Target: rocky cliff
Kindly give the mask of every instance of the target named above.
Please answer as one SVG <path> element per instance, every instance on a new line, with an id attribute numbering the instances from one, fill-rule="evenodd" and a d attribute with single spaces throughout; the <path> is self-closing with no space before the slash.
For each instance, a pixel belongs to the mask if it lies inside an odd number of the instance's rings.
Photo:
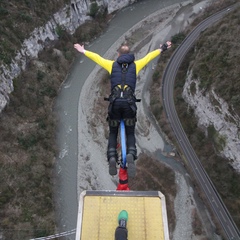
<path id="1" fill-rule="evenodd" d="M 231 107 L 229 105 L 224 99 L 217 95 L 214 89 L 212 89 L 206 93 L 199 86 L 200 82 L 198 79 L 194 79 L 192 75 L 192 71 L 190 71 L 186 80 L 183 91 L 183 97 L 186 102 L 194 109 L 195 114 L 198 119 L 198 123 L 199 127 L 204 128 L 207 135 L 207 128 L 211 126 L 216 130 L 217 134 L 215 134 L 214 140 L 217 144 L 216 145 L 220 154 L 229 159 L 232 166 L 239 172 L 240 170 L 240 145 L 239 140 L 240 136 L 239 127 L 240 119 L 236 112 L 231 111 Z M 195 91 L 190 91 L 194 83 Z"/>
<path id="2" fill-rule="evenodd" d="M 0 113 L 4 108 L 9 100 L 9 94 L 14 90 L 13 81 L 26 67 L 28 61 L 33 58 L 37 58 L 39 52 L 48 44 L 52 41 L 57 40 L 59 36 L 58 32 L 59 26 L 67 31 L 72 35 L 78 27 L 83 24 L 86 20 L 90 20 L 91 18 L 89 15 L 93 1 L 89 0 L 70 0 L 68 4 L 64 5 L 60 10 L 51 16 L 51 19 L 43 25 L 37 27 L 31 32 L 29 37 L 25 39 L 21 45 L 20 49 L 17 50 L 15 56 L 11 60 L 9 64 L 2 63 L 0 66 Z M 97 3 L 99 9 L 104 8 L 110 14 L 136 1 L 137 0 L 123 0 L 119 1 L 107 0 L 99 0 L 93 3 Z M 6 11 L 4 8 L 0 8 Z"/>
<path id="3" fill-rule="evenodd" d="M 239 19 L 240 7 L 231 13 L 227 15 L 219 22 L 214 26 L 209 28 L 202 34 L 195 47 L 194 58 L 189 69 L 183 91 L 183 97 L 189 106 L 193 109 L 198 122 L 198 126 L 205 131 L 206 136 L 211 135 L 212 140 L 216 152 L 223 157 L 229 160 L 229 162 L 234 169 L 240 172 L 240 119 L 240 102 L 239 91 L 240 87 L 239 78 L 240 71 L 237 65 L 240 60 L 238 51 Z M 228 12 L 231 7 L 226 10 Z"/>

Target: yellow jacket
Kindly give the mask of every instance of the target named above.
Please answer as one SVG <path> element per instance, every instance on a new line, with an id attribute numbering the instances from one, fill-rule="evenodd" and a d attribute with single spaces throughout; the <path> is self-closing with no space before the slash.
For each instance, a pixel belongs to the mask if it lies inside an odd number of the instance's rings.
<path id="1" fill-rule="evenodd" d="M 102 57 L 96 53 L 86 50 L 85 50 L 84 54 L 89 58 L 105 69 L 111 74 L 112 70 L 113 63 L 116 61 L 112 60 L 109 60 Z M 138 75 L 139 71 L 148 64 L 148 63 L 159 55 L 161 51 L 158 49 L 149 53 L 144 57 L 138 60 L 135 60 L 134 62 L 136 66 L 136 75 Z"/>

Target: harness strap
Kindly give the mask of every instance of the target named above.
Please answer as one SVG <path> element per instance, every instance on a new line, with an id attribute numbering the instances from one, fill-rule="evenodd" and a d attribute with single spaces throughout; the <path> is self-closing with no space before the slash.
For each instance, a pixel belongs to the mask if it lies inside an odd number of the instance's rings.
<path id="1" fill-rule="evenodd" d="M 127 184 L 128 183 L 128 179 L 124 180 L 119 179 L 119 183 L 122 184 Z"/>
<path id="2" fill-rule="evenodd" d="M 112 106 L 115 100 L 120 98 L 125 99 L 127 100 L 130 106 L 135 113 L 136 111 L 136 107 L 134 103 L 136 102 L 140 102 L 142 100 L 140 99 L 136 99 L 135 95 L 133 91 L 129 86 L 125 84 L 126 80 L 126 74 L 128 70 L 128 63 L 122 63 L 121 67 L 122 67 L 121 85 L 117 85 L 113 88 L 111 93 L 109 97 L 103 99 L 110 102 L 108 110 L 109 114 L 112 110 Z M 112 124 L 115 125 L 115 123 Z"/>
<path id="3" fill-rule="evenodd" d="M 107 120 L 108 122 L 110 127 L 119 127 L 120 123 L 120 121 L 115 119 L 111 119 L 108 117 L 107 116 Z"/>
<path id="4" fill-rule="evenodd" d="M 137 120 L 136 116 L 135 118 L 130 118 L 124 119 L 124 122 L 126 126 L 134 126 Z"/>
<path id="5" fill-rule="evenodd" d="M 104 97 L 104 101 L 110 101 L 110 98 L 108 97 Z M 141 102 L 141 99 L 136 99 L 135 102 Z"/>
<path id="6" fill-rule="evenodd" d="M 122 76 L 121 89 L 121 93 L 120 97 L 123 98 L 123 93 L 126 79 L 126 75 L 128 68 L 128 63 L 122 63 Z"/>

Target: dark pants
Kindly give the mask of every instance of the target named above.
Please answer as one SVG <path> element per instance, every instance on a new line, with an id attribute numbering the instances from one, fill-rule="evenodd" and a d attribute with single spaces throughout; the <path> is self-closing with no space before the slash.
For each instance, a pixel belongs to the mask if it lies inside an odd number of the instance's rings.
<path id="1" fill-rule="evenodd" d="M 115 231 L 115 240 L 127 240 L 128 238 L 128 232 L 126 228 L 121 227 L 117 227 Z"/>
<path id="2" fill-rule="evenodd" d="M 136 148 L 135 131 L 135 127 L 136 111 L 133 111 L 133 110 L 127 101 L 127 100 L 122 99 L 118 99 L 116 100 L 115 100 L 108 114 L 109 128 L 108 152 L 108 159 L 112 156 L 116 156 L 117 154 L 116 150 L 117 144 L 117 139 L 120 120 L 122 119 L 126 120 L 125 123 L 126 137 L 127 153 L 129 153 L 133 154 L 134 158 L 136 158 Z M 136 104 L 135 102 L 133 108 L 137 109 Z"/>

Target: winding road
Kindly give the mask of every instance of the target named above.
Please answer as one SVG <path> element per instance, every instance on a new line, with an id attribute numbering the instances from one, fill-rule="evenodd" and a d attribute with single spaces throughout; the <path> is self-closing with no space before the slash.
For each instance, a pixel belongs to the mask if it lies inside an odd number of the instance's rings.
<path id="1" fill-rule="evenodd" d="M 191 145 L 183 129 L 177 114 L 174 103 L 173 91 L 174 87 L 174 83 L 176 76 L 178 70 L 185 56 L 194 43 L 198 38 L 201 32 L 222 18 L 227 13 L 233 10 L 237 6 L 235 5 L 216 13 L 202 21 L 186 38 L 181 45 L 177 48 L 175 52 L 171 58 L 165 70 L 163 78 L 162 94 L 164 103 L 164 107 L 169 121 L 179 144 L 198 183 L 202 190 L 205 194 L 211 208 L 213 212 L 217 218 L 227 238 L 234 240 L 240 239 L 240 233 L 238 229 L 211 180 L 202 166 L 201 163 Z"/>

